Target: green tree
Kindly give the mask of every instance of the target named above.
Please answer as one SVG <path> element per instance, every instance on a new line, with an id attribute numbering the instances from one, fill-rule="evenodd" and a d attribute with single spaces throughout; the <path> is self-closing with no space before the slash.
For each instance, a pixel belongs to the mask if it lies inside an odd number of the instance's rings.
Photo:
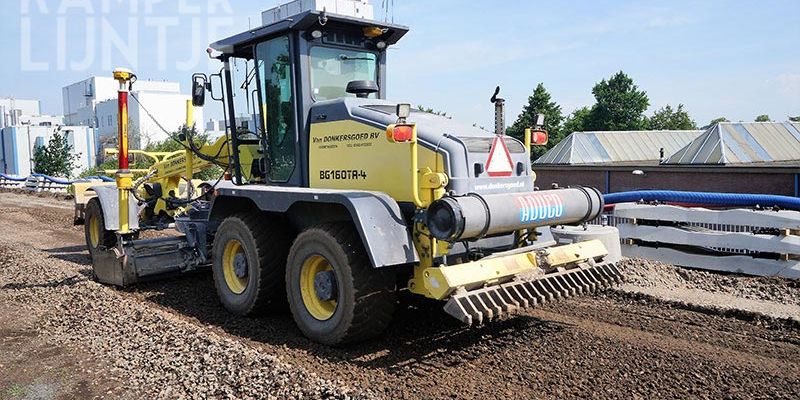
<path id="1" fill-rule="evenodd" d="M 34 172 L 47 175 L 59 177 L 70 177 L 74 168 L 77 166 L 76 161 L 81 155 L 74 153 L 74 147 L 69 144 L 68 138 L 59 131 L 55 131 L 46 146 L 43 145 L 35 146 L 33 156 Z"/>
<path id="2" fill-rule="evenodd" d="M 562 127 L 562 132 L 565 137 L 574 132 L 580 132 L 588 130 L 587 126 L 588 120 L 591 114 L 591 109 L 587 107 L 581 107 L 572 112 L 566 119 Z"/>
<path id="3" fill-rule="evenodd" d="M 789 117 L 789 121 L 794 122 L 800 122 L 800 116 L 795 116 L 797 117 Z"/>
<path id="4" fill-rule="evenodd" d="M 534 146 L 532 149 L 532 157 L 536 159 L 563 139 L 561 131 L 561 126 L 563 119 L 561 108 L 552 98 L 550 94 L 545 88 L 543 84 L 539 83 L 534 90 L 528 101 L 512 126 L 507 129 L 507 134 L 524 142 L 524 133 L 526 128 L 533 128 L 536 122 L 536 118 L 537 114 L 544 114 L 544 129 L 548 132 L 549 138 L 547 146 Z"/>
<path id="5" fill-rule="evenodd" d="M 702 129 L 704 130 L 709 128 L 719 123 L 724 122 L 730 122 L 727 118 L 723 117 L 719 117 L 710 121 L 709 124 L 706 125 L 701 128 Z"/>
<path id="6" fill-rule="evenodd" d="M 761 114 L 763 115 L 760 115 L 755 118 L 755 122 L 770 122 L 771 120 L 769 116 L 765 114 Z"/>
<path id="7" fill-rule="evenodd" d="M 422 112 L 433 114 L 445 117 L 447 117 L 447 112 L 440 111 L 421 105 L 417 105 L 417 109 Z"/>
<path id="8" fill-rule="evenodd" d="M 683 108 L 683 104 L 679 104 L 677 109 L 673 109 L 670 105 L 668 105 L 654 112 L 653 116 L 648 119 L 648 129 L 653 130 L 692 130 L 697 129 L 697 125 Z"/>
<path id="9" fill-rule="evenodd" d="M 592 107 L 590 116 L 587 122 L 589 130 L 604 131 L 639 130 L 646 128 L 646 118 L 643 114 L 649 105 L 649 100 L 646 92 L 640 91 L 631 78 L 627 76 L 624 72 L 620 71 L 607 80 L 603 80 L 594 86 L 592 91 L 597 103 Z"/>

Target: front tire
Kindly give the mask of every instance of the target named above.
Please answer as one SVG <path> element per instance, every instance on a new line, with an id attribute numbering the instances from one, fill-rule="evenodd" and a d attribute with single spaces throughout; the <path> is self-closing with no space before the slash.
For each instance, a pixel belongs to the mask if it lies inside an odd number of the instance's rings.
<path id="1" fill-rule="evenodd" d="M 87 204 L 84 213 L 84 229 L 86 242 L 90 255 L 94 258 L 97 253 L 106 249 L 112 248 L 116 245 L 117 239 L 116 234 L 112 231 L 106 230 L 103 212 L 100 202 L 97 198 L 91 198 Z"/>
<path id="2" fill-rule="evenodd" d="M 285 305 L 284 274 L 286 259 L 292 236 L 290 232 L 271 220 L 258 213 L 247 213 L 227 217 L 220 225 L 215 236 L 213 250 L 213 278 L 220 302 L 230 312 L 243 316 L 261 314 L 267 311 L 281 308 Z"/>
<path id="3" fill-rule="evenodd" d="M 295 322 L 304 335 L 317 342 L 333 345 L 367 340 L 383 332 L 390 323 L 396 304 L 396 282 L 393 270 L 386 268 L 373 268 L 357 232 L 350 224 L 327 224 L 307 229 L 298 236 L 291 248 L 286 267 L 286 292 Z"/>

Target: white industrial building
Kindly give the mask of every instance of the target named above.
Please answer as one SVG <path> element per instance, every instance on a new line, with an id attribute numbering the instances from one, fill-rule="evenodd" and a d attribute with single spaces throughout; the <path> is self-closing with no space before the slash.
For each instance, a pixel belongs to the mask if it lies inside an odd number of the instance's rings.
<path id="1" fill-rule="evenodd" d="M 147 91 L 133 91 L 130 96 L 136 96 L 139 102 L 129 98 L 129 132 L 131 148 L 142 148 L 151 143 L 167 140 L 167 135 L 158 125 L 159 124 L 170 133 L 178 131 L 184 125 L 186 118 L 186 104 L 192 97 L 177 93 Z M 100 102 L 96 105 L 97 126 L 102 145 L 106 146 L 116 143 L 118 132 L 118 104 L 117 99 Z M 202 108 L 195 108 L 193 117 L 200 122 L 203 117 Z M 147 115 L 142 106 L 154 116 L 154 119 Z"/>
<path id="2" fill-rule="evenodd" d="M 40 115 L 41 106 L 39 100 L 31 100 L 8 98 L 0 98 L 0 129 L 22 123 L 22 119 L 29 116 L 35 116 Z"/>
<path id="3" fill-rule="evenodd" d="M 96 104 L 100 102 L 117 98 L 119 83 L 111 77 L 98 77 L 89 78 L 67 86 L 62 89 L 65 124 L 70 125 L 83 125 L 97 127 L 97 122 L 95 111 Z M 180 83 L 172 82 L 139 80 L 134 85 L 134 90 L 141 91 L 151 91 L 173 93 L 180 93 Z"/>
<path id="4" fill-rule="evenodd" d="M 225 135 L 227 131 L 227 121 L 215 119 L 213 118 L 206 121 L 205 126 L 205 133 L 210 141 L 212 142 Z M 240 116 L 236 118 L 236 126 L 244 128 L 256 133 L 255 125 L 250 116 Z M 201 129 L 199 123 L 197 126 L 198 131 Z"/>
<path id="5" fill-rule="evenodd" d="M 148 110 L 163 127 L 170 132 L 178 131 L 185 121 L 186 101 L 192 97 L 180 93 L 180 84 L 176 82 L 137 80 L 134 84 L 132 95 L 140 101 L 129 98 L 129 127 L 132 139 L 131 148 L 140 148 L 150 143 L 164 140 L 168 137 L 147 114 L 142 107 Z M 66 125 L 85 125 L 98 128 L 100 148 L 116 144 L 118 107 L 117 102 L 119 83 L 111 77 L 92 77 L 65 87 L 62 91 L 64 107 L 65 121 Z M 194 114 L 195 120 L 202 121 L 202 109 L 195 109 Z"/>
<path id="6" fill-rule="evenodd" d="M 78 156 L 72 175 L 76 177 L 81 171 L 96 166 L 96 153 L 97 149 L 95 131 L 92 127 L 84 126 L 51 126 L 29 125 L 18 125 L 14 126 L 8 126 L 0 130 L 0 167 L 5 175 L 28 177 L 33 171 L 32 160 L 35 146 L 46 146 L 54 132 L 61 132 L 66 138 Z"/>

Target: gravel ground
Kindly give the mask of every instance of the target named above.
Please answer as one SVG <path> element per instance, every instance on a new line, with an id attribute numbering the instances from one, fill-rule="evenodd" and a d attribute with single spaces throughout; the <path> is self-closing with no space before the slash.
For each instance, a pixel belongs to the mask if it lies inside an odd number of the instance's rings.
<path id="1" fill-rule="evenodd" d="M 392 398 L 426 399 L 462 398 L 800 398 L 800 328 L 777 320 L 744 318 L 740 315 L 717 312 L 715 307 L 677 307 L 671 302 L 633 290 L 567 300 L 483 327 L 467 329 L 445 315 L 438 303 L 419 302 L 402 306 L 388 332 L 378 340 L 343 348 L 322 347 L 303 338 L 286 313 L 260 318 L 236 318 L 225 312 L 217 301 L 208 271 L 144 284 L 123 292 L 88 281 L 90 266 L 79 227 L 71 227 L 71 212 L 60 203 L 54 208 L 30 204 L 19 194 L 0 193 L 0 315 L 20 327 L 13 336 L 0 329 L 0 356 L 17 352 L 18 345 L 33 349 L 49 342 L 61 352 L 49 358 L 33 357 L 27 363 L 56 386 L 22 374 L 0 357 L 0 398 L 22 398 L 28 393 L 53 394 L 62 398 Z M 748 301 L 796 300 L 797 288 L 790 282 L 760 278 L 744 278 L 692 272 L 686 277 L 674 267 L 627 261 L 623 266 L 632 288 L 671 290 L 675 288 L 735 296 Z M 47 364 L 84 366 L 55 374 Z"/>
<path id="2" fill-rule="evenodd" d="M 349 392 L 343 383 L 321 379 L 314 374 L 292 366 L 273 355 L 260 352 L 248 343 L 222 336 L 158 308 L 138 301 L 133 297 L 95 283 L 87 279 L 88 269 L 75 270 L 75 263 L 45 257 L 17 244 L 11 245 L 0 242 L 0 258 L 6 266 L 1 272 L 2 302 L 17 304 L 17 309 L 38 317 L 38 334 L 48 337 L 56 344 L 85 351 L 109 361 L 111 375 L 125 378 L 125 385 L 139 390 L 147 398 L 259 398 L 268 394 L 267 398 L 344 398 Z"/>
<path id="3" fill-rule="evenodd" d="M 723 313 L 734 314 L 750 314 L 750 319 L 761 316 L 789 320 L 795 324 L 800 324 L 800 282 L 778 277 L 752 277 L 682 268 L 653 261 L 630 259 L 626 259 L 620 265 L 627 282 L 618 289 L 624 292 L 649 296 L 673 303 L 678 306 L 698 307 Z"/>
<path id="4" fill-rule="evenodd" d="M 627 283 L 642 287 L 685 288 L 728 294 L 745 299 L 770 301 L 793 305 L 800 305 L 800 282 L 780 277 L 751 277 L 683 268 L 652 261 L 633 259 L 626 259 L 620 264 L 625 274 Z"/>

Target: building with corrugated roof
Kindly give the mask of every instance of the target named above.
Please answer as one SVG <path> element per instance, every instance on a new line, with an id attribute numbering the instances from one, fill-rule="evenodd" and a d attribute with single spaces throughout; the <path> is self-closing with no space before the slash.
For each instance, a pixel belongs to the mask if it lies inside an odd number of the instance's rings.
<path id="1" fill-rule="evenodd" d="M 707 165 L 713 164 L 722 165 L 746 164 L 755 163 L 800 162 L 800 123 L 787 122 L 781 123 L 766 122 L 744 123 L 734 123 L 726 122 L 717 124 L 664 160 L 663 164 L 680 165 L 700 164 Z"/>
<path id="2" fill-rule="evenodd" d="M 702 134 L 703 130 L 678 130 L 672 131 L 660 130 L 658 131 L 617 131 L 575 132 L 571 134 L 534 162 L 536 164 L 564 164 L 571 165 L 623 163 L 648 161 L 659 162 L 665 155 L 669 155 L 682 148 Z"/>
<path id="3" fill-rule="evenodd" d="M 761 123 L 719 123 L 704 131 L 577 132 L 570 135 L 534 162 L 533 168 L 537 175 L 537 187 L 546 188 L 554 184 L 565 186 L 583 185 L 596 187 L 605 193 L 650 189 L 780 194 L 800 197 L 800 123 L 765 122 Z"/>

